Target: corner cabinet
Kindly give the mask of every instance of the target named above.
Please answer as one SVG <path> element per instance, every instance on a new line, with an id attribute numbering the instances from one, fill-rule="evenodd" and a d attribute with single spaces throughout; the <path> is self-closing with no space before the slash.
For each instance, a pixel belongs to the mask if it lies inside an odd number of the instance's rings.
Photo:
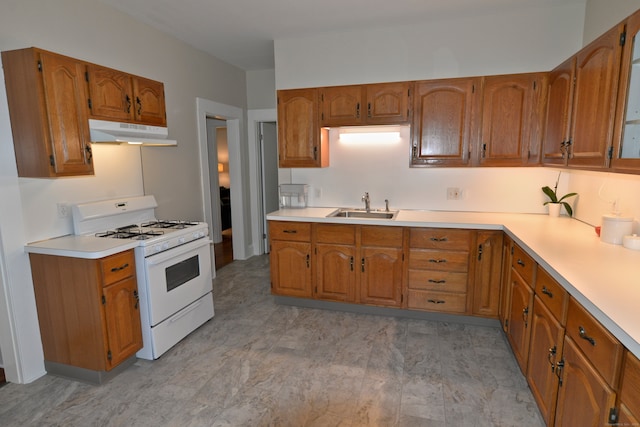
<path id="1" fill-rule="evenodd" d="M 2 61 L 4 72 L 18 174 L 21 177 L 52 178 L 61 176 L 90 175 L 94 173 L 86 107 L 85 64 L 75 59 L 34 48 L 2 52 Z"/>
<path id="2" fill-rule="evenodd" d="M 279 160 L 279 167 L 285 168 L 300 167 L 326 167 L 329 163 L 329 151 L 328 130 L 319 127 L 319 101 L 318 88 L 305 89 L 283 90 L 277 91 L 278 138 Z"/>
<path id="3" fill-rule="evenodd" d="M 30 253 L 30 260 L 46 367 L 48 372 L 71 374 L 79 367 L 81 377 L 88 371 L 97 375 L 110 371 L 134 355 L 142 346 L 142 341 L 139 302 L 135 272 L 135 258 L 132 250 L 96 260 Z"/>
<path id="4" fill-rule="evenodd" d="M 88 96 L 89 118 L 96 119 L 129 122 L 160 126 L 166 126 L 166 119 L 164 89 L 163 83 L 132 75 L 119 71 L 95 65 L 87 65 Z"/>
<path id="5" fill-rule="evenodd" d="M 478 102 L 481 98 L 481 78 L 462 78 L 416 82 L 413 100 L 413 117 L 411 166 L 467 166 L 471 164 L 471 149 L 476 144 L 477 136 L 476 126 L 479 109 Z"/>

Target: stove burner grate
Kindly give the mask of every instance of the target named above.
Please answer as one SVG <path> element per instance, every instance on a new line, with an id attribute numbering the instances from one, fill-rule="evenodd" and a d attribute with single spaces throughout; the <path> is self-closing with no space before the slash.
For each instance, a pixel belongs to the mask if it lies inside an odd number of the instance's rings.
<path id="1" fill-rule="evenodd" d="M 136 226 L 126 226 L 124 227 L 120 227 L 115 230 L 109 230 L 104 232 L 96 233 L 95 236 L 98 237 L 104 237 L 121 239 L 142 240 L 146 240 L 156 236 L 164 234 L 162 231 L 152 230 L 141 230 L 132 228 Z"/>
<path id="2" fill-rule="evenodd" d="M 158 220 L 156 221 L 152 221 L 145 223 L 141 224 L 141 227 L 160 228 L 183 229 L 189 227 L 194 226 L 198 224 L 197 222 L 188 221 L 172 220 Z"/>

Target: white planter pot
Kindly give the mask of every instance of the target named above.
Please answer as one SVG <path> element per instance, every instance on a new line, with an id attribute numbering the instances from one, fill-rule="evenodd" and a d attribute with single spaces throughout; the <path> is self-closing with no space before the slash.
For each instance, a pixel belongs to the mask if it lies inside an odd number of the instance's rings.
<path id="1" fill-rule="evenodd" d="M 548 211 L 550 217 L 559 217 L 562 204 L 560 203 L 548 203 L 547 205 L 549 210 Z"/>

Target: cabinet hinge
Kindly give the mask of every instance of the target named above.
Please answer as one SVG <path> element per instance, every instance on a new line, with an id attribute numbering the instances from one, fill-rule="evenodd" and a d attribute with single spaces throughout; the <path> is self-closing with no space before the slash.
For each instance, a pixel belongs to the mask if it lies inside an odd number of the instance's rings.
<path id="1" fill-rule="evenodd" d="M 403 303 L 403 294 L 401 294 L 401 298 L 400 302 Z"/>
<path id="2" fill-rule="evenodd" d="M 92 107 L 92 102 L 90 98 L 88 100 L 87 98 L 88 107 L 91 111 Z"/>
<path id="3" fill-rule="evenodd" d="M 527 159 L 530 159 L 531 157 L 531 150 L 528 150 L 527 157 Z"/>
<path id="4" fill-rule="evenodd" d="M 505 319 L 504 325 L 506 329 L 507 328 L 509 327 L 509 319 Z"/>
<path id="5" fill-rule="evenodd" d="M 107 358 L 110 362 L 112 359 L 112 354 L 110 350 L 108 350 L 107 354 Z"/>
<path id="6" fill-rule="evenodd" d="M 618 422 L 618 412 L 617 408 L 613 407 L 614 408 L 610 408 L 608 419 L 610 424 L 614 424 Z"/>
<path id="7" fill-rule="evenodd" d="M 37 64 L 38 71 L 41 72 L 42 72 L 42 64 L 40 60 L 39 60 Z"/>
<path id="8" fill-rule="evenodd" d="M 475 85 L 472 85 L 472 91 L 470 92 L 475 93 Z"/>
<path id="9" fill-rule="evenodd" d="M 53 167 L 55 166 L 55 163 L 54 156 L 52 155 L 49 156 L 50 165 Z"/>
<path id="10" fill-rule="evenodd" d="M 106 303 L 106 298 L 103 294 L 102 296 L 102 304 L 105 305 Z"/>
<path id="11" fill-rule="evenodd" d="M 89 82 L 89 75 L 88 71 L 85 71 L 85 81 L 88 82 Z"/>
<path id="12" fill-rule="evenodd" d="M 514 253 L 514 246 L 511 246 L 510 251 L 511 255 L 515 254 Z"/>
<path id="13" fill-rule="evenodd" d="M 613 156 L 613 146 L 610 146 L 608 150 L 608 158 L 611 160 Z"/>
<path id="14" fill-rule="evenodd" d="M 535 91 L 537 88 L 537 81 L 534 80 L 533 83 L 533 90 Z"/>
<path id="15" fill-rule="evenodd" d="M 620 46 L 624 46 L 626 42 L 626 32 L 622 32 L 620 36 Z"/>

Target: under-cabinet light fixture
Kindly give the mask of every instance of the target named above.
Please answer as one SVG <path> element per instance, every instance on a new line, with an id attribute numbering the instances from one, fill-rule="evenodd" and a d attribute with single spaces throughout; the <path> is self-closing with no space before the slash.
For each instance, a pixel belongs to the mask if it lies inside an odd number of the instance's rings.
<path id="1" fill-rule="evenodd" d="M 341 143 L 348 145 L 361 145 L 365 146 L 378 145 L 392 145 L 400 142 L 400 126 L 356 126 L 354 127 L 341 127 L 339 131 L 339 139 Z"/>

